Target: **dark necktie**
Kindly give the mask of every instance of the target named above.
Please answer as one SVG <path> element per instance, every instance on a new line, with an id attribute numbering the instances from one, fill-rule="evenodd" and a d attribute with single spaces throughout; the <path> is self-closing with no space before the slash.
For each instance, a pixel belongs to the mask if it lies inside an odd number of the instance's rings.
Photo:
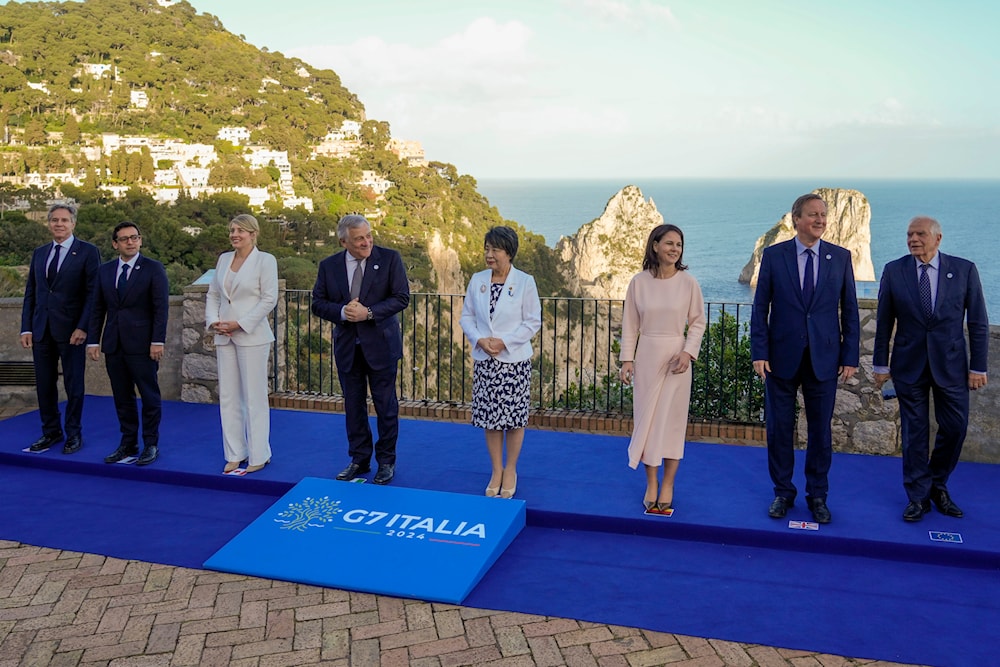
<path id="1" fill-rule="evenodd" d="M 806 248 L 806 260 L 803 279 L 802 290 L 803 300 L 807 307 L 811 304 L 811 302 L 815 288 L 814 268 L 813 259 L 814 251 L 810 248 Z"/>
<path id="2" fill-rule="evenodd" d="M 58 270 L 59 256 L 61 245 L 56 244 L 54 248 L 54 253 L 47 269 L 46 277 L 48 282 L 50 285 L 55 281 Z"/>
<path id="3" fill-rule="evenodd" d="M 919 294 L 921 306 L 925 317 L 930 318 L 933 312 L 932 298 L 931 293 L 931 287 L 928 272 L 930 265 L 926 263 L 922 263 L 920 267 L 921 271 L 918 284 Z"/>
<path id="4" fill-rule="evenodd" d="M 124 296 L 127 284 L 127 280 L 129 265 L 127 264 L 123 264 L 122 269 L 117 282 L 117 291 L 120 300 Z"/>
<path id="5" fill-rule="evenodd" d="M 352 300 L 359 299 L 363 277 L 363 269 L 361 261 L 357 261 L 350 288 L 350 295 Z"/>

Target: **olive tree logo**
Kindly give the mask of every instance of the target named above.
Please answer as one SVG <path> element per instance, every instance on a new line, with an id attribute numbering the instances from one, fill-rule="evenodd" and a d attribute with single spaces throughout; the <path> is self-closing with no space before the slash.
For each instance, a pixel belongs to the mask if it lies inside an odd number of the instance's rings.
<path id="1" fill-rule="evenodd" d="M 338 514 L 343 511 L 339 508 L 340 500 L 332 500 L 327 496 L 320 498 L 307 497 L 300 502 L 289 503 L 288 507 L 279 513 L 275 521 L 282 524 L 281 529 L 304 531 L 308 528 L 322 528 Z"/>

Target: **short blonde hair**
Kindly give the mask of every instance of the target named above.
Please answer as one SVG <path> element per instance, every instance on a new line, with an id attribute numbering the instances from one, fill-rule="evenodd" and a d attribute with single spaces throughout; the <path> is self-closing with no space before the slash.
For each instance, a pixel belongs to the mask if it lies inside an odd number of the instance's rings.
<path id="1" fill-rule="evenodd" d="M 239 214 L 232 219 L 229 224 L 230 228 L 234 225 L 245 231 L 255 235 L 254 243 L 256 246 L 257 238 L 255 237 L 259 236 L 260 227 L 259 223 L 255 217 L 249 214 Z"/>

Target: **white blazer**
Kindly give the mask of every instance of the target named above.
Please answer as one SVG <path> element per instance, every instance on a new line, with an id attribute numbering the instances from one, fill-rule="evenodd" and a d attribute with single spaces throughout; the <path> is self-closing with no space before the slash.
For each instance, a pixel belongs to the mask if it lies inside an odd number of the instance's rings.
<path id="1" fill-rule="evenodd" d="M 473 275 L 468 285 L 460 322 L 464 332 L 472 346 L 472 359 L 484 360 L 490 357 L 477 343 L 480 338 L 499 337 L 507 348 L 495 358 L 500 362 L 511 363 L 530 359 L 532 355 L 531 340 L 541 327 L 541 307 L 535 282 L 532 276 L 512 266 L 495 307 L 492 321 L 490 317 L 490 291 L 492 270 L 487 269 Z"/>
<path id="2" fill-rule="evenodd" d="M 238 272 L 233 274 L 231 289 L 227 292 L 225 285 L 235 251 L 225 252 L 219 258 L 214 276 L 210 284 L 206 300 L 205 314 L 207 326 L 220 321 L 236 320 L 242 329 L 229 336 L 217 334 L 213 338 L 216 345 L 234 344 L 239 346 L 262 345 L 276 340 L 267 318 L 276 305 L 278 297 L 278 281 L 276 260 L 274 256 L 254 248 Z"/>

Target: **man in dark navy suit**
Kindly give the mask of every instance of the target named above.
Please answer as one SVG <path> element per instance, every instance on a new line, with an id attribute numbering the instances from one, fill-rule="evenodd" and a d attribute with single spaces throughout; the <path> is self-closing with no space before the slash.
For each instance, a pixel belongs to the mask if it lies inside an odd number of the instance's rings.
<path id="1" fill-rule="evenodd" d="M 970 391 L 987 385 L 989 330 L 987 311 L 978 272 L 973 262 L 937 251 L 943 235 L 938 221 L 927 217 L 914 217 L 907 229 L 909 254 L 885 265 L 879 291 L 873 369 L 877 387 L 892 378 L 900 408 L 904 486 L 909 500 L 902 517 L 909 522 L 920 521 L 933 502 L 943 514 L 958 518 L 964 514 L 951 498 L 946 485 L 959 460 L 968 425 Z M 932 393 L 938 429 L 932 454 L 929 450 L 929 397 Z M 967 323 L 968 349 L 964 330 Z"/>
<path id="2" fill-rule="evenodd" d="M 104 459 L 106 463 L 115 463 L 137 456 L 136 465 L 148 465 L 158 458 L 159 428 L 161 417 L 161 398 L 158 382 L 158 366 L 164 352 L 169 305 L 169 291 L 166 273 L 161 263 L 141 255 L 142 238 L 138 227 L 133 222 L 121 222 L 112 231 L 112 245 L 120 256 L 100 266 L 88 342 L 88 355 L 96 362 L 103 350 L 122 436 L 118 448 Z M 139 456 L 138 443 L 140 425 L 135 396 L 136 388 L 142 400 L 142 431 L 143 449 Z"/>
<path id="3" fill-rule="evenodd" d="M 344 396 L 346 425 L 351 463 L 335 477 L 345 482 L 369 471 L 373 448 L 378 468 L 373 480 L 377 484 L 388 484 L 394 476 L 398 430 L 398 400 L 395 387 L 398 362 L 402 357 L 402 338 L 399 314 L 409 303 L 409 285 L 400 253 L 374 244 L 369 223 L 362 215 L 343 216 L 338 225 L 338 237 L 345 250 L 323 260 L 320 264 L 313 292 L 312 313 L 336 324 L 333 336 L 334 355 Z M 367 396 L 369 385 L 377 417 L 378 439 L 374 444 L 368 419 Z"/>
<path id="4" fill-rule="evenodd" d="M 834 408 L 838 377 L 845 382 L 854 376 L 859 362 L 860 325 L 851 255 L 845 248 L 820 240 L 826 228 L 827 206 L 818 194 L 800 196 L 792 206 L 791 214 L 796 237 L 768 248 L 763 253 L 755 295 L 751 323 L 751 345 L 754 371 L 765 380 L 765 412 L 769 469 L 776 493 L 767 513 L 773 518 L 784 518 L 798 493 L 793 483 L 796 392 L 801 386 L 807 423 L 807 443 L 805 467 L 807 503 L 816 523 L 828 523 L 833 519 L 827 505 L 828 473 L 832 459 L 831 422 Z"/>
<path id="5" fill-rule="evenodd" d="M 63 454 L 75 454 L 83 445 L 81 421 L 85 389 L 85 344 L 92 311 L 93 293 L 100 256 L 97 247 L 75 237 L 76 207 L 66 203 L 56 203 L 49 208 L 47 220 L 54 241 L 35 249 L 31 260 L 23 301 L 20 340 L 22 347 L 32 350 L 36 379 L 36 388 L 43 435 L 27 448 L 33 452 L 42 452 L 64 440 Z M 58 405 L 58 369 L 61 361 L 67 402 L 64 429 Z"/>

